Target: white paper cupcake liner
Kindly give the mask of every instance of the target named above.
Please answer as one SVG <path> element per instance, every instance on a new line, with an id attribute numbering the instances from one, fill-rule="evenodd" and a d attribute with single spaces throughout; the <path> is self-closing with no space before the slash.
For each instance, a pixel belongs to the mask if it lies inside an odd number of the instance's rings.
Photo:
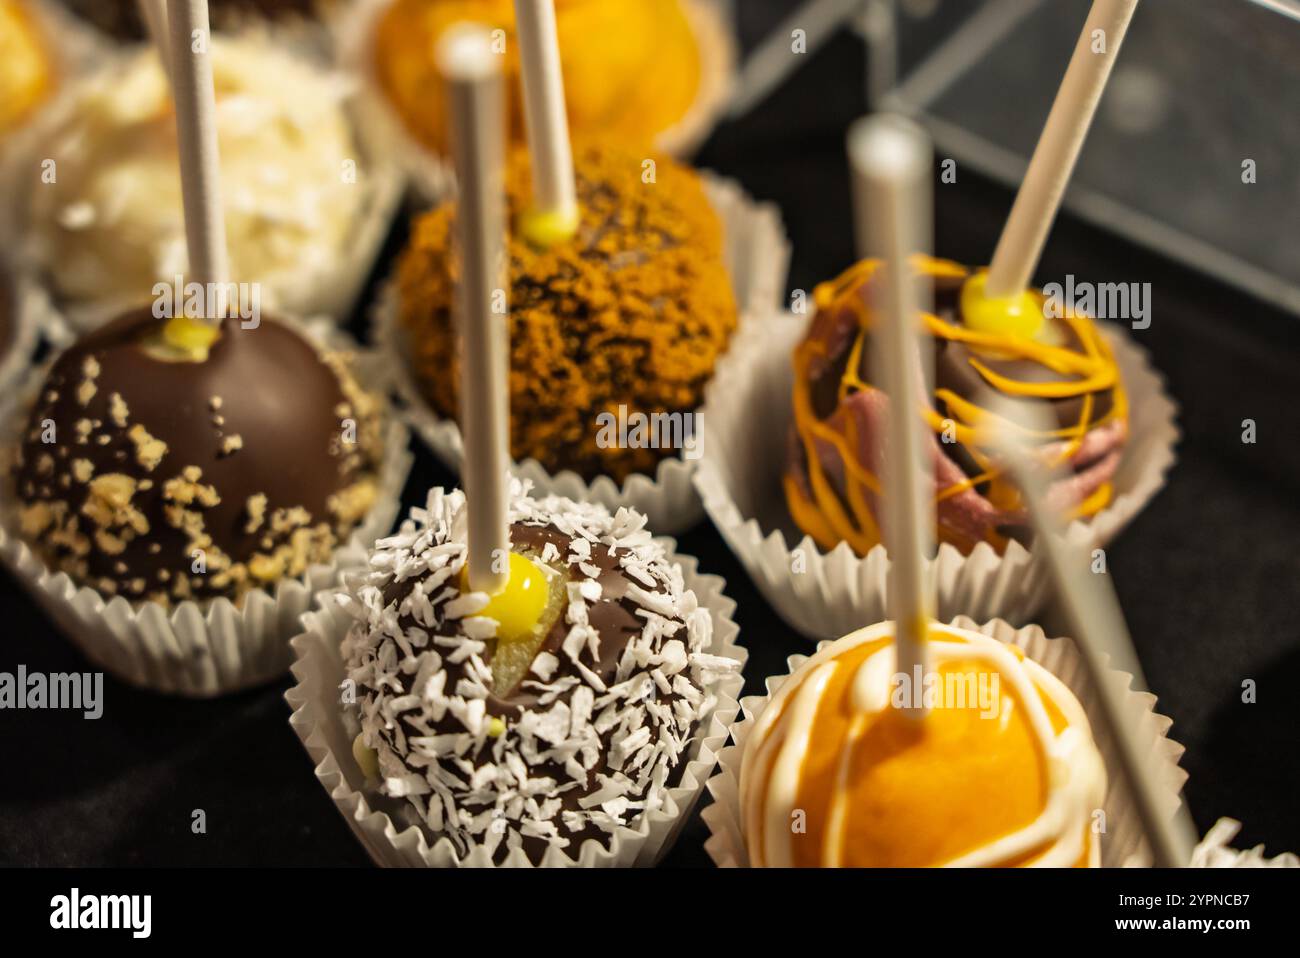
<path id="1" fill-rule="evenodd" d="M 1141 821 L 1102 718 L 1095 690 L 1072 639 L 1048 638 L 1037 625 L 1018 629 L 999 619 L 981 625 L 961 615 L 949 623 L 956 627 L 978 632 L 1022 649 L 1026 655 L 1062 681 L 1076 696 L 1088 716 L 1094 738 L 1107 770 L 1107 789 L 1103 805 L 1106 827 L 1101 839 L 1101 865 L 1106 868 L 1149 863 L 1149 853 L 1142 835 Z M 742 718 L 732 728 L 733 743 L 718 752 L 719 769 L 706 785 L 713 801 L 701 814 L 711 834 L 704 848 L 718 867 L 749 867 L 740 814 L 739 777 L 744 747 L 757 719 L 772 696 L 809 656 L 795 655 L 788 659 L 789 673 L 766 679 L 767 695 L 741 699 Z M 1172 816 L 1181 804 L 1181 791 L 1188 774 L 1178 766 L 1185 747 L 1166 736 L 1172 720 L 1155 711 L 1156 696 L 1131 689 L 1132 675 L 1111 669 L 1107 679 L 1128 694 L 1133 711 L 1141 714 L 1141 734 L 1149 740 L 1158 779 L 1163 788 L 1160 798 L 1163 812 Z"/>
<path id="2" fill-rule="evenodd" d="M 1241 823 L 1229 818 L 1220 818 L 1197 846 L 1192 855 L 1191 867 L 1204 868 L 1300 868 L 1300 857 L 1293 853 L 1283 853 L 1271 858 L 1265 857 L 1262 844 L 1245 851 L 1232 848 L 1228 844 L 1241 829 Z"/>
<path id="3" fill-rule="evenodd" d="M 278 275 L 263 285 L 265 311 L 276 315 L 322 317 L 345 322 L 356 307 L 385 242 L 406 188 L 402 169 L 384 153 L 368 149 L 363 130 L 366 111 L 356 91 L 341 105 L 350 119 L 354 143 L 358 151 L 356 188 L 363 192 L 345 244 L 330 261 L 292 276 Z M 0 153 L 0 238 L 11 244 L 18 268 L 46 286 L 71 334 L 93 329 L 149 297 L 149 290 L 141 290 L 139 297 L 89 300 L 61 297 L 51 278 L 44 259 L 25 227 L 28 218 L 27 187 L 38 170 L 42 143 L 78 109 L 77 90 L 90 78 L 83 72 L 71 78 L 35 120 L 25 130 L 13 149 Z M 292 52 L 324 71 L 331 69 L 305 39 L 307 33 L 275 32 L 273 41 L 286 43 Z M 134 55 L 139 47 L 125 47 L 90 61 L 97 69 Z"/>
<path id="4" fill-rule="evenodd" d="M 314 763 L 316 776 L 375 863 L 387 867 L 498 867 L 482 847 L 459 859 L 449 838 L 430 835 L 422 825 L 414 822 L 406 802 L 379 794 L 367 781 L 352 755 L 352 742 L 361 729 L 352 707 L 341 705 L 339 687 L 346 675 L 339 645 L 354 620 L 338 607 L 329 591 L 303 619 L 305 631 L 291 641 L 296 658 L 291 670 L 297 682 L 284 696 L 293 710 L 290 722 Z M 558 847 L 549 848 L 538 867 L 641 867 L 653 865 L 669 849 L 700 796 L 739 709 L 737 698 L 744 683 L 739 673 L 721 676 L 712 690 L 718 701 L 688 750 L 680 784 L 668 790 L 663 809 L 642 814 L 634 827 L 621 827 L 605 850 L 595 841 L 584 842 L 576 859 Z M 743 664 L 748 653 L 735 643 L 739 630 L 732 617 L 736 603 L 724 594 L 725 581 L 720 577 L 698 573 L 695 558 L 674 554 L 672 539 L 662 539 L 671 560 L 682 567 L 685 585 L 714 616 L 712 652 Z M 535 867 L 522 851 L 516 850 L 501 867 Z"/>
<path id="5" fill-rule="evenodd" d="M 287 641 L 300 631 L 300 616 L 310 609 L 318 592 L 336 585 L 343 570 L 365 557 L 360 550 L 390 530 L 400 507 L 400 498 L 412 461 L 407 428 L 393 415 L 386 427 L 384 457 L 375 504 L 346 544 L 340 546 L 332 563 L 311 566 L 300 578 L 280 580 L 273 588 L 250 591 L 238 607 L 227 598 L 180 602 L 168 608 L 154 602 L 131 602 L 120 596 L 109 597 L 49 568 L 16 533 L 16 498 L 9 474 L 0 474 L 0 559 L 61 630 L 91 661 L 125 681 L 154 691 L 196 698 L 209 698 L 265 683 L 285 674 L 293 657 Z M 46 369 L 33 370 L 24 385 L 0 407 L 0 449 L 11 450 L 21 434 L 29 406 L 44 379 Z M 383 366 L 373 357 L 358 352 L 354 373 L 362 384 L 379 393 L 387 384 L 374 373 Z M 316 329 L 316 339 L 336 345 L 348 342 L 342 333 L 331 329 L 327 335 Z"/>
<path id="6" fill-rule="evenodd" d="M 339 63 L 362 81 L 364 107 L 363 134 L 371 149 L 394 158 L 408 180 L 415 202 L 422 207 L 435 203 L 449 195 L 455 178 L 448 160 L 418 141 L 409 131 L 379 82 L 374 69 L 373 38 L 376 19 L 393 0 L 354 0 L 335 12 L 330 22 Z M 683 5 L 693 28 L 701 58 L 701 80 L 694 105 L 675 125 L 659 134 L 653 148 L 676 158 L 685 158 L 707 138 L 730 97 L 735 77 L 737 59 L 735 42 L 720 0 L 684 0 Z"/>
<path id="7" fill-rule="evenodd" d="M 792 417 L 793 351 L 807 330 L 807 318 L 784 312 L 750 325 L 732 346 L 706 390 L 703 411 L 704 455 L 694 479 L 707 513 L 766 599 L 789 625 L 811 638 L 834 638 L 886 617 L 886 585 L 890 563 L 882 544 L 860 557 L 845 542 L 826 553 L 798 530 L 788 512 L 781 481 L 788 454 L 788 435 Z M 1111 324 L 1100 326 L 1117 359 L 1130 400 L 1130 433 L 1114 483 L 1112 503 L 1090 520 L 1074 522 L 1066 532 L 1071 543 L 1093 548 L 1106 546 L 1157 493 L 1174 461 L 1178 437 L 1177 408 L 1143 350 Z M 933 561 L 940 619 L 964 613 L 984 622 L 997 617 L 1020 625 L 1031 620 L 1048 598 L 1051 580 L 1044 560 L 1013 540 L 1002 554 L 982 542 L 967 556 L 951 545 L 941 544 Z"/>
<path id="8" fill-rule="evenodd" d="M 705 174 L 707 195 L 724 223 L 724 256 L 738 305 L 739 320 L 728 355 L 754 317 L 771 314 L 783 296 L 790 249 L 777 211 L 769 204 L 756 204 L 733 182 Z M 677 534 L 696 525 L 704 515 L 692 478 L 698 461 L 679 455 L 661 460 L 653 475 L 633 474 L 620 484 L 603 475 L 589 482 L 569 469 L 551 475 L 537 460 L 528 459 L 513 465 L 514 475 L 531 481 L 540 495 L 555 494 L 576 500 L 601 503 L 613 511 L 624 505 L 646 514 L 651 529 L 660 534 Z M 390 357 L 394 384 L 403 414 L 414 431 L 448 467 L 458 471 L 463 453 L 460 431 L 455 420 L 439 417 L 424 397 L 408 360 L 411 353 L 398 317 L 399 294 L 391 279 L 381 291 L 372 312 L 371 337 L 380 352 Z M 699 448 L 704 457 L 710 455 L 707 444 Z"/>

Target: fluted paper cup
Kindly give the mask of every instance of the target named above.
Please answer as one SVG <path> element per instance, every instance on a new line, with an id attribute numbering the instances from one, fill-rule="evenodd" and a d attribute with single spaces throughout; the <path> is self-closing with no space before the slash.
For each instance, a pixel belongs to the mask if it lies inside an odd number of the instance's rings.
<path id="1" fill-rule="evenodd" d="M 0 559 L 63 633 L 91 661 L 128 683 L 158 692 L 205 699 L 269 682 L 284 674 L 293 660 L 288 640 L 300 631 L 300 617 L 310 609 L 318 592 L 336 585 L 343 570 L 364 559 L 364 548 L 389 531 L 400 507 L 400 496 L 412 463 L 408 431 L 396 417 L 390 417 L 385 434 L 384 457 L 374 506 L 346 544 L 341 544 L 331 563 L 311 566 L 301 577 L 280 580 L 272 587 L 250 591 L 238 606 L 225 597 L 202 601 L 185 600 L 167 607 L 152 601 L 129 601 L 77 583 L 64 572 L 51 570 L 17 533 L 17 498 L 9 470 L 0 473 Z M 16 398 L 7 398 L 0 410 L 0 449 L 12 450 L 20 437 L 28 410 L 45 378 L 46 369 L 33 370 Z M 375 376 L 383 364 L 359 354 L 353 372 L 364 386 L 381 394 L 386 384 Z M 331 344 L 348 342 L 341 332 L 316 330 L 314 339 Z"/>
<path id="2" fill-rule="evenodd" d="M 351 707 L 341 704 L 339 687 L 346 675 L 340 645 L 354 619 L 337 606 L 333 592 L 321 594 L 317 607 L 303 618 L 305 630 L 291 642 L 296 658 L 291 670 L 297 682 L 285 695 L 293 711 L 290 722 L 314 764 L 315 774 L 376 864 L 391 867 L 498 867 L 484 848 L 479 846 L 463 859 L 457 856 L 450 839 L 432 834 L 412 815 L 408 803 L 380 794 L 366 779 L 352 754 L 352 743 L 361 727 Z M 671 846 L 698 800 L 739 709 L 737 699 L 744 680 L 739 671 L 719 677 L 710 691 L 718 697 L 715 709 L 701 720 L 701 726 L 685 756 L 686 762 L 679 784 L 668 789 L 663 809 L 641 813 L 634 827 L 621 827 L 605 849 L 596 840 L 583 843 L 576 857 L 556 846 L 549 848 L 538 867 L 640 867 L 654 865 Z M 698 573 L 696 559 L 674 553 L 672 539 L 662 539 L 670 561 L 682 566 L 685 588 L 693 591 L 713 616 L 713 646 L 708 651 L 743 664 L 748 653 L 735 643 L 739 630 L 732 617 L 736 604 L 724 594 L 725 581 L 720 577 Z M 534 867 L 525 854 L 518 849 L 500 867 Z"/>
<path id="3" fill-rule="evenodd" d="M 966 617 L 956 617 L 950 624 L 955 627 L 981 633 L 1016 647 L 1066 685 L 1083 706 L 1107 771 L 1107 787 L 1104 803 L 1106 830 L 1101 836 L 1101 863 L 1104 868 L 1149 863 L 1149 853 L 1142 835 L 1141 820 L 1102 718 L 1097 693 L 1072 639 L 1047 637 L 1038 625 L 1017 629 L 999 619 L 980 625 Z M 789 657 L 787 674 L 766 679 L 767 695 L 747 697 L 741 700 L 742 717 L 732 729 L 733 742 L 718 753 L 719 769 L 706 785 L 713 801 L 701 814 L 710 832 L 705 849 L 718 867 L 750 867 L 742 826 L 739 780 L 744 749 L 755 724 L 771 697 L 810 656 L 797 655 Z M 1141 715 L 1140 732 L 1150 743 L 1152 760 L 1158 763 L 1156 774 L 1162 787 L 1159 797 L 1162 812 L 1172 816 L 1181 804 L 1181 791 L 1188 775 L 1178 766 L 1185 747 L 1166 736 L 1172 720 L 1155 711 L 1156 696 L 1131 689 L 1132 675 L 1112 669 L 1106 679 L 1127 694 L 1133 712 Z M 832 640 L 819 644 L 819 651 Z"/>
<path id="4" fill-rule="evenodd" d="M 736 340 L 706 390 L 703 411 L 704 456 L 693 478 L 707 513 L 763 595 L 789 625 L 812 639 L 833 638 L 885 617 L 889 560 L 883 544 L 860 557 L 845 542 L 826 553 L 798 529 L 788 512 L 781 481 L 787 460 L 792 415 L 793 351 L 806 332 L 807 319 L 784 312 L 750 324 Z M 1130 433 L 1115 480 L 1112 503 L 1090 520 L 1073 522 L 1066 533 L 1073 546 L 1095 548 L 1107 545 L 1163 487 L 1179 435 L 1175 406 L 1143 351 L 1113 325 L 1100 323 L 1101 328 L 1116 357 L 1130 400 Z M 982 621 L 997 618 L 1020 624 L 1030 621 L 1048 599 L 1050 576 L 1044 559 L 1012 540 L 1001 555 L 987 543 L 979 543 L 968 556 L 949 544 L 941 544 L 932 561 L 940 619 L 964 613 Z"/>
<path id="5" fill-rule="evenodd" d="M 724 257 L 732 282 L 740 317 L 730 350 L 754 317 L 771 314 L 782 298 L 790 250 L 777 210 L 769 204 L 754 203 L 736 183 L 706 174 L 706 191 L 724 226 Z M 604 475 L 589 482 L 569 469 L 552 474 L 533 458 L 514 464 L 514 475 L 531 482 L 540 495 L 554 494 L 580 501 L 599 502 L 613 511 L 626 505 L 646 515 L 651 529 L 660 534 L 677 534 L 697 524 L 704 513 L 692 480 L 698 460 L 680 454 L 660 461 L 653 475 L 636 473 L 619 483 Z M 459 470 L 463 454 L 461 435 L 456 420 L 439 416 L 427 402 L 408 360 L 412 353 L 399 320 L 399 292 L 391 280 L 382 289 L 371 316 L 371 336 L 380 353 L 389 357 L 398 404 L 412 429 L 449 468 Z"/>

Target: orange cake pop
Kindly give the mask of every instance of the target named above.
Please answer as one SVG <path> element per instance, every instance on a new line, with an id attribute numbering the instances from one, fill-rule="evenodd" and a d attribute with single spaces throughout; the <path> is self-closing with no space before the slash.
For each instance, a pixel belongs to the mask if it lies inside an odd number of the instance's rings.
<path id="1" fill-rule="evenodd" d="M 569 119 L 576 136 L 599 134 L 646 145 L 681 120 L 695 102 L 701 81 L 701 55 L 682 0 L 557 0 L 555 5 Z M 431 54 L 439 37 L 454 23 L 473 20 L 505 31 L 504 48 L 510 131 L 516 142 L 524 139 L 523 103 L 518 95 L 520 66 L 513 0 L 395 0 L 380 16 L 374 29 L 373 58 L 379 84 L 411 134 L 424 146 L 444 154 L 447 148 L 447 111 L 445 91 Z"/>
<path id="2" fill-rule="evenodd" d="M 1106 772 L 1082 707 L 1065 685 L 1014 647 L 975 632 L 932 623 L 927 646 L 933 663 L 923 690 L 929 712 L 920 722 L 909 716 L 897 698 L 903 686 L 890 681 L 896 670 L 892 623 L 882 623 L 838 639 L 802 665 L 769 700 L 746 743 L 740 781 L 741 820 L 752 866 L 924 867 L 929 866 L 1098 866 L 1101 854 L 1091 817 L 1105 796 Z"/>
<path id="3" fill-rule="evenodd" d="M 55 83 L 55 73 L 45 41 L 26 4 L 20 0 L 0 0 L 0 139 L 28 119 L 39 104 L 49 96 Z"/>

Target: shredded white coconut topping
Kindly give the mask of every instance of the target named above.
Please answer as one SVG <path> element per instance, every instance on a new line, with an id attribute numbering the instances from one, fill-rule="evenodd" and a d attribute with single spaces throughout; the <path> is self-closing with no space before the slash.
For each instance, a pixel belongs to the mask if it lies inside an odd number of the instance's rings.
<path id="1" fill-rule="evenodd" d="M 544 644 L 519 685 L 504 699 L 494 695 L 489 653 L 498 623 L 477 613 L 488 603 L 486 594 L 460 592 L 457 583 L 466 558 L 464 495 L 435 489 L 396 534 L 378 542 L 367 573 L 338 598 L 355 621 L 342 645 L 349 677 L 355 682 L 364 743 L 377 751 L 382 793 L 409 801 L 429 830 L 449 837 L 462 854 L 479 845 L 498 858 L 521 847 L 536 861 L 548 843 L 577 854 L 576 841 L 607 839 L 620 826 L 634 826 L 642 812 L 662 807 L 670 776 L 716 703 L 712 690 L 721 674 L 738 669 L 735 661 L 711 654 L 712 620 L 636 513 L 553 497 L 534 499 L 517 483 L 511 501 L 510 523 L 559 531 L 569 548 L 542 547 L 540 560 L 565 572 L 563 613 L 552 630 L 562 641 Z M 593 624 L 593 612 L 608 602 L 618 604 L 629 627 L 618 636 L 602 636 Z"/>

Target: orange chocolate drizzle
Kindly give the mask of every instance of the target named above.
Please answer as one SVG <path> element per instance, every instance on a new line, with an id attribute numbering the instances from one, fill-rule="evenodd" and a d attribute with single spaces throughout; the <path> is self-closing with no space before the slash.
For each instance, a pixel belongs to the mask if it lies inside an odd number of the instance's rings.
<path id="1" fill-rule="evenodd" d="M 937 339 L 966 344 L 973 352 L 968 362 L 987 386 L 1009 397 L 1051 400 L 1080 398 L 1080 413 L 1074 423 L 1048 431 L 1029 430 L 1007 421 L 951 389 L 935 388 L 934 399 L 948 408 L 946 417 L 932 404 L 923 410 L 924 421 L 938 437 L 947 431 L 978 466 L 974 474 L 936 490 L 936 504 L 976 487 L 993 506 L 1010 511 L 1020 509 L 1020 495 L 991 450 L 991 426 L 1011 428 L 1035 444 L 1061 443 L 1060 452 L 1043 463 L 1051 468 L 1071 460 L 1089 432 L 1114 419 L 1127 421 L 1127 400 L 1114 355 L 1091 318 L 1075 314 L 1061 317 L 1081 348 L 1048 344 L 1020 336 L 978 331 L 928 312 L 922 313 L 924 330 Z M 839 402 L 856 392 L 875 388 L 860 375 L 862 353 L 873 319 L 865 289 L 879 262 L 866 259 L 814 289 L 815 316 L 812 330 L 794 351 L 793 418 L 807 473 L 807 486 L 788 470 L 782 482 L 793 519 L 820 547 L 829 550 L 844 540 L 861 556 L 883 540 L 871 503 L 881 493 L 881 478 L 858 456 L 859 442 L 854 418 L 845 416 L 843 430 L 816 415 L 811 386 L 816 373 L 834 360 L 824 338 L 817 337 L 818 323 L 847 309 L 857 316 L 858 326 L 838 389 Z M 979 353 L 1035 362 L 1062 377 L 1031 383 L 999 374 L 979 358 Z M 954 262 L 916 256 L 913 265 L 938 282 L 961 283 L 971 271 Z M 1068 519 L 1089 518 L 1111 502 L 1113 486 L 1107 481 L 1069 511 Z M 831 443 L 843 464 L 843 491 L 837 490 L 817 455 L 816 442 Z M 962 541 L 941 526 L 940 537 L 968 553 L 977 541 Z M 991 527 L 984 539 L 1000 552 L 1009 538 Z M 1097 393 L 1111 391 L 1111 408 L 1095 416 Z"/>

